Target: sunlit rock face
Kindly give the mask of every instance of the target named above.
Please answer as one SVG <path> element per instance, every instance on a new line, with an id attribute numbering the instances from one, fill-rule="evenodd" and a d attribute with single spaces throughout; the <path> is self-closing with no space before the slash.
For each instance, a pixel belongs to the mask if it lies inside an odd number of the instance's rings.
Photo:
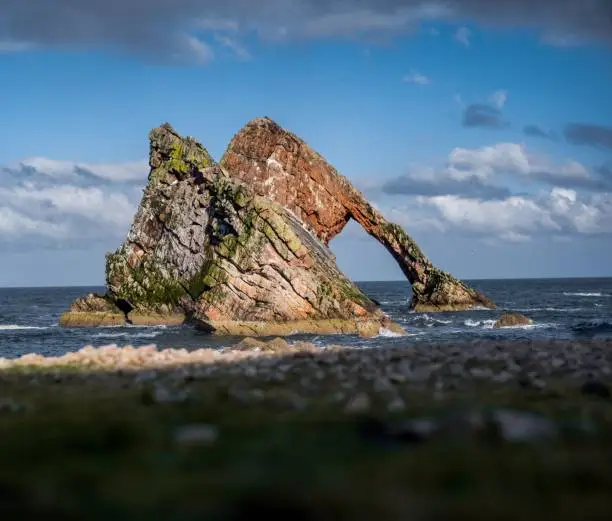
<path id="1" fill-rule="evenodd" d="M 462 310 L 477 307 L 493 308 L 494 304 L 481 294 L 450 275 L 435 267 L 423 253 L 416 243 L 401 227 L 386 220 L 345 177 L 340 174 L 320 155 L 299 138 L 268 118 L 259 118 L 250 122 L 235 135 L 221 160 L 221 164 L 232 176 L 245 182 L 259 195 L 277 202 L 290 211 L 325 244 L 339 234 L 350 219 L 357 221 L 365 231 L 377 240 L 391 253 L 410 282 L 413 290 L 412 310 L 420 311 L 443 311 Z"/>

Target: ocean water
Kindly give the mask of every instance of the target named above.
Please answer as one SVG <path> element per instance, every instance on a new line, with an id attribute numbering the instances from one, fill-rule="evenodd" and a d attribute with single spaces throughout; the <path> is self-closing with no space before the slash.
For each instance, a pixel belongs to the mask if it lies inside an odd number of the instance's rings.
<path id="1" fill-rule="evenodd" d="M 358 347 L 372 347 L 396 344 L 458 342 L 474 339 L 551 339 L 612 338 L 612 278 L 587 279 L 478 280 L 466 282 L 482 291 L 498 305 L 498 310 L 477 310 L 453 313 L 414 313 L 409 311 L 411 292 L 408 282 L 364 282 L 359 284 L 366 293 L 379 302 L 384 311 L 406 328 L 411 336 L 402 338 L 384 334 L 372 339 L 362 339 L 356 336 L 322 336 L 300 335 L 296 339 L 312 341 L 316 344 L 346 344 Z M 154 343 L 160 348 L 169 347 L 193 349 L 201 347 L 221 347 L 237 342 L 237 338 L 211 336 L 188 327 L 109 327 L 89 329 L 68 329 L 57 326 L 59 315 L 67 309 L 75 298 L 92 291 L 103 293 L 104 287 L 71 287 L 67 288 L 0 288 L 0 357 L 11 358 L 32 352 L 47 355 L 57 355 L 76 350 L 88 344 L 96 346 L 112 344 L 144 345 Z M 523 313 L 534 321 L 533 326 L 504 329 L 493 329 L 494 320 L 505 310 Z"/>

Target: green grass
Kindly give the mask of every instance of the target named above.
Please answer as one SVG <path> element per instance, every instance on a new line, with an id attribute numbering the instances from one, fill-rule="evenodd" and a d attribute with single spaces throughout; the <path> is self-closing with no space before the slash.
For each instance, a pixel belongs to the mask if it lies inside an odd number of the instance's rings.
<path id="1" fill-rule="evenodd" d="M 431 389 L 402 385 L 397 388 L 408 409 L 394 416 L 385 411 L 385 401 L 374 399 L 371 416 L 383 419 L 419 416 L 469 405 L 502 405 L 542 412 L 551 418 L 568 419 L 590 418 L 601 427 L 600 435 L 590 438 L 531 444 L 516 444 L 473 437 L 439 440 L 416 444 L 380 445 L 360 435 L 360 419 L 343 413 L 344 402 L 331 399 L 339 384 L 328 374 L 309 390 L 299 382 L 306 374 L 298 361 L 286 382 L 271 382 L 230 374 L 231 366 L 210 377 L 181 380 L 178 385 L 192 391 L 185 403 L 155 404 L 149 398 L 149 383 L 136 388 L 130 375 L 87 378 L 64 368 L 63 376 L 15 371 L 0 373 L 0 399 L 10 397 L 27 408 L 22 412 L 0 411 L 0 519 L 35 519 L 52 513 L 57 520 L 236 520 L 261 518 L 292 520 L 432 520 L 461 519 L 532 520 L 609 519 L 612 515 L 612 403 L 579 395 L 576 382 L 553 381 L 546 390 L 524 389 L 516 384 L 477 384 L 461 387 L 441 401 L 434 400 Z M 191 423 L 215 424 L 220 435 L 214 444 L 192 447 L 176 445 L 173 435 L 176 428 Z M 230 389 L 247 392 L 255 387 L 261 390 L 264 398 L 240 399 Z M 297 392 L 307 400 L 306 408 L 294 408 L 291 396 Z M 370 391 L 371 383 L 358 380 L 357 389 Z"/>

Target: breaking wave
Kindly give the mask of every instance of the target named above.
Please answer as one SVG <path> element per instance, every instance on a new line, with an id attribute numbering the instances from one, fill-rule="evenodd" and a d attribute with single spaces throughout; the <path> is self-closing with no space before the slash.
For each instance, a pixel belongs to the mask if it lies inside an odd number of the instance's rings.
<path id="1" fill-rule="evenodd" d="M 414 319 L 410 321 L 410 325 L 414 327 L 437 327 L 446 326 L 452 324 L 452 320 L 446 320 L 432 317 L 427 314 L 423 314 Z"/>
<path id="2" fill-rule="evenodd" d="M 94 338 L 123 338 L 127 337 L 132 338 L 154 338 L 158 336 L 163 333 L 160 331 L 151 332 L 147 333 L 143 332 L 135 333 L 128 332 L 110 333 L 98 333 L 92 336 Z"/>
<path id="3" fill-rule="evenodd" d="M 496 321 L 496 320 L 491 319 L 487 320 L 476 320 L 468 319 L 464 321 L 464 325 L 468 327 L 480 327 L 486 329 L 491 329 L 493 328 Z"/>
<path id="4" fill-rule="evenodd" d="M 39 330 L 50 329 L 48 328 L 52 326 L 44 326 L 40 327 L 36 326 L 29 326 L 10 324 L 4 325 L 0 324 L 0 331 L 5 330 L 11 331 L 16 330 Z"/>
<path id="5" fill-rule="evenodd" d="M 600 319 L 595 319 L 588 321 L 580 322 L 576 324 L 571 328 L 575 333 L 582 334 L 591 334 L 608 333 L 612 333 L 612 322 L 608 320 Z"/>
<path id="6" fill-rule="evenodd" d="M 567 308 L 545 307 L 534 307 L 530 308 L 518 308 L 513 311 L 526 312 L 546 311 L 551 312 L 575 312 L 584 311 L 586 308 Z"/>
<path id="7" fill-rule="evenodd" d="M 564 292 L 563 295 L 566 296 L 590 297 L 610 297 L 610 295 L 604 294 L 600 292 Z"/>
<path id="8" fill-rule="evenodd" d="M 395 337 L 399 337 L 406 336 L 399 333 L 395 332 L 383 327 L 381 327 L 378 334 L 379 337 L 388 337 L 390 338 Z"/>

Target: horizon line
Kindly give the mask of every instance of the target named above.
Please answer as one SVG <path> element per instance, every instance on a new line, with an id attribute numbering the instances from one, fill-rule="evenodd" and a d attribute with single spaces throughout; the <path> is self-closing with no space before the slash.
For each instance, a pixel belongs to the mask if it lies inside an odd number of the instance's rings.
<path id="1" fill-rule="evenodd" d="M 478 278 L 459 278 L 459 280 L 467 282 L 492 281 L 511 281 L 542 280 L 577 280 L 600 279 L 612 279 L 612 275 L 604 275 L 602 276 L 578 276 L 556 277 L 518 277 Z M 88 284 L 75 284 L 73 285 L 45 285 L 39 286 L 35 285 L 29 286 L 10 286 L 0 285 L 0 289 L 65 289 L 72 288 L 76 289 L 81 288 L 102 288 L 106 285 Z M 371 283 L 410 283 L 407 279 L 395 280 L 359 280 L 351 281 L 356 284 Z"/>

